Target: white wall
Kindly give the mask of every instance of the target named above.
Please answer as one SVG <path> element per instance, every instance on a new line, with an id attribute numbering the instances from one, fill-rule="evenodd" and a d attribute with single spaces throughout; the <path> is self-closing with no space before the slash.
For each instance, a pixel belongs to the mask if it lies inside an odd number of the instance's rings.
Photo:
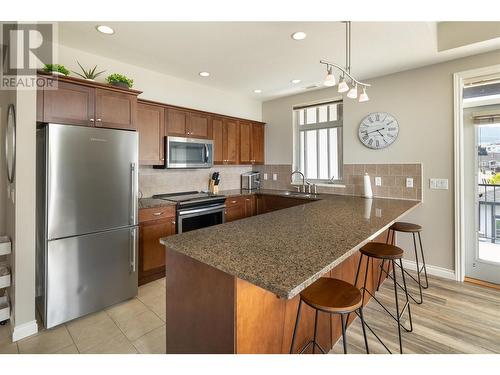
<path id="1" fill-rule="evenodd" d="M 405 218 L 418 223 L 424 226 L 423 239 L 426 252 L 426 259 L 429 264 L 450 269 L 454 269 L 453 142 L 453 73 L 470 69 L 497 64 L 500 59 L 500 50 L 377 78 L 368 81 L 374 86 L 368 91 L 371 100 L 367 103 L 359 103 L 346 98 L 344 102 L 344 163 L 388 163 L 421 162 L 423 166 L 423 193 L 424 201 L 423 205 Z M 266 164 L 292 164 L 292 105 L 327 99 L 338 96 L 334 87 L 265 102 L 262 109 L 263 121 L 267 123 L 266 130 Z M 375 151 L 365 148 L 358 140 L 357 131 L 358 125 L 364 116 L 375 111 L 386 111 L 395 116 L 400 124 L 400 133 L 397 141 L 387 149 Z M 449 190 L 441 191 L 428 189 L 430 177 L 449 178 Z M 400 241 L 401 246 L 411 250 L 410 241 Z M 406 256 L 412 260 L 411 252 Z"/>
<path id="2" fill-rule="evenodd" d="M 60 44 L 58 50 L 58 61 L 72 71 L 80 72 L 77 60 L 86 68 L 98 65 L 99 70 L 107 71 L 96 79 L 103 82 L 107 75 L 113 73 L 121 73 L 134 80 L 134 88 L 144 92 L 138 97 L 142 98 L 180 106 L 255 120 L 261 120 L 261 103 L 253 99 L 189 81 L 166 75 L 140 67 L 71 48 Z"/>

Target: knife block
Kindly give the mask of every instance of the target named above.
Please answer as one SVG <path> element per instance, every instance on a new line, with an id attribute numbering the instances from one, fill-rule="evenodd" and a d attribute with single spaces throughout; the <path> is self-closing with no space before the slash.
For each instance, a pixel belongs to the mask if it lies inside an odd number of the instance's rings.
<path id="1" fill-rule="evenodd" d="M 215 181 L 211 179 L 209 181 L 209 192 L 213 194 L 217 194 L 218 192 L 218 185 L 215 185 Z"/>

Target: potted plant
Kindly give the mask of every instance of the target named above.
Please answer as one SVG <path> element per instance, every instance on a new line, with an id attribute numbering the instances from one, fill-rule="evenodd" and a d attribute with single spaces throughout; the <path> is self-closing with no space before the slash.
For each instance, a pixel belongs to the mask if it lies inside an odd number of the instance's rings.
<path id="1" fill-rule="evenodd" d="M 81 77 L 86 80 L 93 81 L 100 75 L 106 71 L 102 71 L 96 72 L 97 66 L 98 65 L 93 66 L 95 67 L 91 69 L 89 68 L 88 70 L 84 69 L 82 65 L 77 61 L 78 64 L 82 71 L 82 73 L 74 72 L 73 70 L 73 73 Z"/>
<path id="2" fill-rule="evenodd" d="M 70 72 L 65 66 L 58 64 L 46 64 L 43 69 L 46 72 L 51 73 L 55 75 L 61 75 L 68 76 Z"/>
<path id="3" fill-rule="evenodd" d="M 131 88 L 133 85 L 133 80 L 121 74 L 115 73 L 114 73 L 106 77 L 106 81 L 110 84 L 116 86 L 126 88 Z"/>

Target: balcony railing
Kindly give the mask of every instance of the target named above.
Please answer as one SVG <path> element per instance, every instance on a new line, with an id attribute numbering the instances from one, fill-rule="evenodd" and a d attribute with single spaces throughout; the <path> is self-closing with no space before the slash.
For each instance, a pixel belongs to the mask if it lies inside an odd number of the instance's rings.
<path id="1" fill-rule="evenodd" d="M 479 203 L 478 222 L 478 235 L 480 241 L 489 241 L 493 243 L 500 243 L 500 185 L 490 184 L 478 184 Z"/>

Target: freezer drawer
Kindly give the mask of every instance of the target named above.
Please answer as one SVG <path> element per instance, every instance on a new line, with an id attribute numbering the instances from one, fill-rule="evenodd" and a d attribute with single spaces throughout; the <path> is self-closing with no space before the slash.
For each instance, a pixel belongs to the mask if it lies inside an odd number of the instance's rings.
<path id="1" fill-rule="evenodd" d="M 138 230 L 136 226 L 123 229 L 51 241 L 48 242 L 47 252 L 44 307 L 43 318 L 46 327 L 49 328 L 98 310 L 135 296 L 138 288 L 137 258 Z"/>

